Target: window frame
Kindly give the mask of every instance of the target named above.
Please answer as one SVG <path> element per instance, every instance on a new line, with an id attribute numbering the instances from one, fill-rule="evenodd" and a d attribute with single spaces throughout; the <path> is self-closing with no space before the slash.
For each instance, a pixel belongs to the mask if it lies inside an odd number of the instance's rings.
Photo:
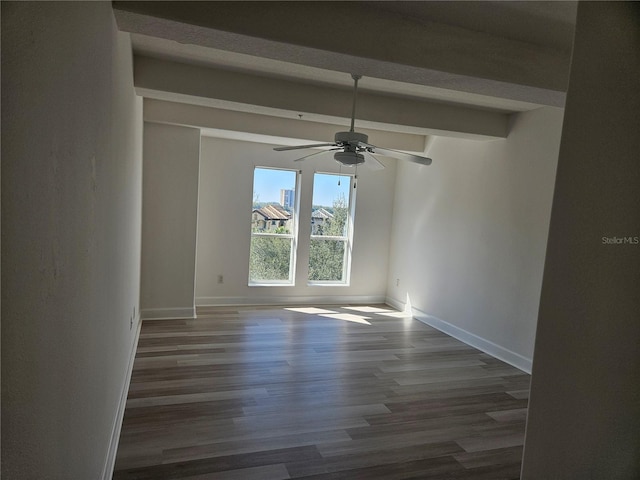
<path id="1" fill-rule="evenodd" d="M 355 173 L 340 173 L 320 171 L 315 171 L 312 185 L 311 202 L 313 206 L 313 198 L 315 191 L 315 175 L 330 175 L 339 178 L 346 177 L 349 179 L 346 232 L 344 236 L 313 235 L 313 226 L 311 225 L 309 240 L 309 262 L 310 258 L 311 245 L 314 240 L 327 241 L 340 241 L 344 242 L 344 253 L 342 271 L 342 280 L 338 281 L 334 280 L 313 280 L 309 279 L 309 274 L 307 271 L 307 286 L 350 286 L 354 226 L 355 214 L 355 190 L 354 186 L 357 178 Z"/>
<path id="2" fill-rule="evenodd" d="M 299 223 L 300 192 L 301 180 L 301 171 L 296 169 L 255 165 L 253 171 L 253 183 L 252 192 L 255 196 L 255 174 L 257 169 L 266 170 L 277 170 L 295 173 L 294 188 L 293 216 L 291 233 L 257 232 L 251 230 L 250 235 L 249 257 L 248 286 L 253 287 L 278 286 L 295 286 Z M 282 239 L 286 238 L 290 240 L 289 271 L 288 279 L 284 280 L 252 280 L 251 275 L 251 248 L 253 238 L 278 238 Z M 252 207 L 250 217 L 253 225 L 253 209 Z M 265 224 L 270 223 L 265 220 Z M 271 219 L 271 223 L 275 222 Z"/>

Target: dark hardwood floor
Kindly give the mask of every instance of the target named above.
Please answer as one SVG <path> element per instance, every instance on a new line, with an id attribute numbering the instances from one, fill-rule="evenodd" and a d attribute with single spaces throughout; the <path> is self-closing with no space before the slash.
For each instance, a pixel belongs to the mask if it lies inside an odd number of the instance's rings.
<path id="1" fill-rule="evenodd" d="M 199 309 L 196 320 L 164 320 L 143 322 L 121 434 L 114 479 L 266 480 L 295 479 L 453 479 L 494 480 L 519 478 L 530 376 L 383 305 L 366 307 L 224 308 Z"/>

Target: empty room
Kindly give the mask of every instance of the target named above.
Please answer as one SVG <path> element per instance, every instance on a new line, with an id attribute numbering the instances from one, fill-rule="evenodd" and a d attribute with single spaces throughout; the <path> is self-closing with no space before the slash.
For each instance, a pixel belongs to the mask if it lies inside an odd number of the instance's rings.
<path id="1" fill-rule="evenodd" d="M 2 2 L 2 475 L 12 479 L 447 479 L 634 479 L 640 475 L 640 292 L 639 141 L 640 115 L 639 3 L 633 2 L 278 2 Z"/>

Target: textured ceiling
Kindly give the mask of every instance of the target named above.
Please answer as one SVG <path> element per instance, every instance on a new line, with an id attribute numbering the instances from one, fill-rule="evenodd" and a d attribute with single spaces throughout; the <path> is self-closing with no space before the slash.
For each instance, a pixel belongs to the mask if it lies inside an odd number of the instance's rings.
<path id="1" fill-rule="evenodd" d="M 571 51 L 576 12 L 576 2 L 551 1 L 417 1 L 404 2 L 377 2 L 373 7 L 405 15 L 418 21 L 442 23 L 497 36 L 548 47 L 569 53 Z"/>

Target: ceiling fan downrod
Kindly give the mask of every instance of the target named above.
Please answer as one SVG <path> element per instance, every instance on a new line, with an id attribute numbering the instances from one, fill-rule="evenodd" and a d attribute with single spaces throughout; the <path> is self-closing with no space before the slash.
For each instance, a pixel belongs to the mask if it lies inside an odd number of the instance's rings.
<path id="1" fill-rule="evenodd" d="M 360 75 L 353 74 L 351 75 L 354 81 L 354 88 L 352 108 L 352 110 L 350 132 L 354 132 L 355 116 L 356 110 L 357 90 L 358 84 L 358 80 L 363 77 Z"/>

